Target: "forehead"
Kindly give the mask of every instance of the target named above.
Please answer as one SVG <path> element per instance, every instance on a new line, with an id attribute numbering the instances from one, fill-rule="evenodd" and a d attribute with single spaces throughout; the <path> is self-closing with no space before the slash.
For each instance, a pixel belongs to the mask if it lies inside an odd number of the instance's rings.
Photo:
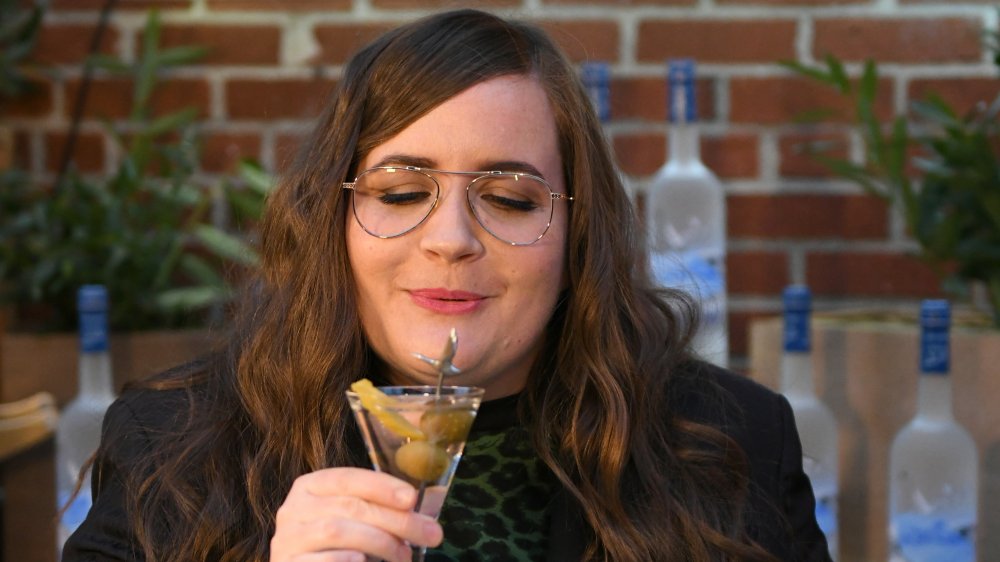
<path id="1" fill-rule="evenodd" d="M 537 79 L 530 76 L 517 75 L 494 78 L 477 84 L 447 100 L 366 155 L 363 163 L 365 167 L 388 163 L 402 156 L 419 159 L 422 165 L 451 170 L 479 170 L 494 162 L 525 162 L 535 167 L 551 182 L 561 169 L 556 123 L 548 97 Z"/>

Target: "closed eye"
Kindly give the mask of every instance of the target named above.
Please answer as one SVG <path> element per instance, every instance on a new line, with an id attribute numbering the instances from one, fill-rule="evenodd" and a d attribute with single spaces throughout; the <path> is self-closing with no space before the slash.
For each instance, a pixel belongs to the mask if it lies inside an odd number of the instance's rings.
<path id="1" fill-rule="evenodd" d="M 498 209 L 507 211 L 524 212 L 529 212 L 534 210 L 538 207 L 533 201 L 522 199 L 516 199 L 493 193 L 481 194 L 480 199 L 490 204 Z"/>
<path id="2" fill-rule="evenodd" d="M 386 205 L 406 205 L 418 203 L 425 201 L 431 194 L 426 191 L 415 191 L 411 192 L 382 193 L 377 197 L 380 202 Z"/>

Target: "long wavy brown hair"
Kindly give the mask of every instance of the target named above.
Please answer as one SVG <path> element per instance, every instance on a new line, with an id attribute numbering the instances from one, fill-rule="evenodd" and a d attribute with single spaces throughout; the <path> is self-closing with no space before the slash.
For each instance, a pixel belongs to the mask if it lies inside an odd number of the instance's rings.
<path id="1" fill-rule="evenodd" d="M 530 75 L 542 82 L 555 114 L 566 183 L 572 195 L 566 266 L 569 285 L 549 323 L 543 352 L 534 366 L 520 406 L 539 456 L 581 506 L 588 532 L 587 559 L 625 561 L 674 560 L 700 561 L 770 559 L 746 537 L 743 508 L 748 489 L 746 458 L 721 431 L 674 415 L 671 405 L 692 383 L 680 366 L 690 360 L 686 350 L 696 320 L 692 305 L 680 294 L 655 289 L 650 281 L 643 237 L 598 121 L 573 68 L 551 39 L 537 28 L 470 9 L 437 14 L 390 31 L 357 53 L 346 67 L 314 134 L 271 198 L 261 225 L 262 265 L 246 291 L 225 346 L 206 359 L 146 381 L 144 391 L 185 388 L 190 408 L 177 430 L 159 435 L 152 450 L 136 463 L 127 481 L 128 508 L 140 548 L 148 561 L 266 561 L 276 512 L 297 476 L 326 467 L 365 464 L 344 391 L 354 379 L 379 367 L 362 334 L 345 242 L 348 199 L 338 186 L 357 172 L 357 163 L 370 151 L 443 102 L 478 82 L 505 75 Z"/>

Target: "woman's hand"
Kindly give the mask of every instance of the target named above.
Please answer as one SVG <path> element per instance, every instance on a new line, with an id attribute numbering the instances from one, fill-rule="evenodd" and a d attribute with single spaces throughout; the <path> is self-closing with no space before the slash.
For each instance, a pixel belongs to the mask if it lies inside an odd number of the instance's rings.
<path id="1" fill-rule="evenodd" d="M 417 494 L 413 486 L 388 474 L 360 468 L 329 468 L 298 477 L 276 515 L 276 529 L 270 544 L 270 561 L 275 562 L 363 562 L 366 554 L 392 562 L 411 562 L 412 551 L 409 545 L 435 546 L 441 542 L 443 535 L 440 525 L 429 517 L 413 512 Z"/>

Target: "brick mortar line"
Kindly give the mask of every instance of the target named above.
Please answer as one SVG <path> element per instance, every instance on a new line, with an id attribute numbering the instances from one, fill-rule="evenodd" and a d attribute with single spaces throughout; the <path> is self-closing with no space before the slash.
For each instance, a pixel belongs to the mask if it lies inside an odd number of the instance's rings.
<path id="1" fill-rule="evenodd" d="M 277 82 L 289 78 L 300 78 L 313 79 L 318 73 L 322 79 L 338 79 L 343 72 L 343 64 L 280 64 L 213 64 L 191 65 L 173 68 L 166 73 L 167 77 L 200 78 L 210 74 L 218 74 L 228 80 L 243 77 L 268 80 Z M 923 64 L 911 65 L 895 63 L 879 63 L 879 73 L 882 78 L 906 80 L 906 84 L 915 81 L 946 79 L 996 78 L 997 68 L 992 62 L 972 63 L 947 62 L 938 64 Z M 698 62 L 698 78 L 721 83 L 726 90 L 727 82 L 733 79 L 781 79 L 798 77 L 775 62 L 771 63 L 754 63 L 743 65 L 724 63 Z M 612 64 L 612 80 L 661 79 L 666 81 L 666 58 L 663 63 L 637 65 L 628 71 L 621 71 L 621 64 Z M 57 79 L 78 78 L 82 75 L 83 66 L 75 63 L 57 63 L 48 67 L 61 73 Z M 853 78 L 860 76 L 862 64 L 850 62 L 845 64 L 848 75 Z M 94 77 L 106 78 L 116 76 L 102 71 Z"/>
<path id="2" fill-rule="evenodd" d="M 895 254 L 913 252 L 919 249 L 917 243 L 909 240 L 901 241 L 890 241 L 877 239 L 794 237 L 773 237 L 765 238 L 727 234 L 727 249 L 729 253 L 785 253 L 793 250 L 804 254 L 840 254 L 846 249 L 852 254 L 861 255 L 876 255 L 886 253 Z"/>

